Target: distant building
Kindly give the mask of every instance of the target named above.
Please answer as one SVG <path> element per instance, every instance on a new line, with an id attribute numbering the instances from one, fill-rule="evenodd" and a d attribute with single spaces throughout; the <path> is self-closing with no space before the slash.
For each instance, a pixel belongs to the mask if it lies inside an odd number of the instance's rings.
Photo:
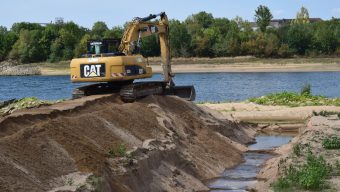
<path id="1" fill-rule="evenodd" d="M 268 27 L 271 28 L 275 28 L 277 29 L 286 25 L 290 24 L 294 19 L 272 19 Z M 320 18 L 311 18 L 309 19 L 310 23 L 312 23 L 322 21 L 322 19 Z M 251 26 L 253 30 L 256 30 L 260 27 L 258 27 L 256 22 L 250 22 Z"/>
<path id="2" fill-rule="evenodd" d="M 64 24 L 64 18 L 60 17 L 56 17 L 55 20 L 55 24 L 60 24 L 60 25 Z"/>

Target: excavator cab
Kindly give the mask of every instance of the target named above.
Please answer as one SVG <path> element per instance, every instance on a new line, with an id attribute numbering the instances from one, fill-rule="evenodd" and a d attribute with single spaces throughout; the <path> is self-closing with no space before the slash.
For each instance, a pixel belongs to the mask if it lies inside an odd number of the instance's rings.
<path id="1" fill-rule="evenodd" d="M 118 48 L 121 40 L 119 39 L 112 39 L 106 38 L 108 39 L 98 40 L 89 40 L 87 43 L 87 52 L 86 54 L 82 54 L 81 57 L 86 58 L 97 56 L 121 56 L 126 55 L 120 52 L 119 52 Z"/>

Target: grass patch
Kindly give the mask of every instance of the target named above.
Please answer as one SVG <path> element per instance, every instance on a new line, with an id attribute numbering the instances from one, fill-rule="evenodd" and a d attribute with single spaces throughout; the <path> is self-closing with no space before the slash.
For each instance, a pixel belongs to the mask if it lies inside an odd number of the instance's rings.
<path id="1" fill-rule="evenodd" d="M 28 98 L 23 98 L 19 100 L 16 100 L 14 99 L 9 102 L 4 102 L 4 103 L 0 108 L 0 116 L 7 115 L 14 112 L 15 111 L 21 109 L 37 107 L 43 105 L 49 105 L 63 101 L 64 100 L 50 101 L 41 100 L 35 97 L 26 97 Z"/>
<path id="2" fill-rule="evenodd" d="M 285 191 L 291 188 L 300 188 L 310 190 L 315 190 L 320 189 L 324 187 L 326 178 L 330 175 L 332 167 L 328 164 L 322 156 L 318 157 L 310 153 L 307 157 L 307 161 L 301 166 L 295 165 L 297 166 L 290 165 L 288 169 L 284 169 L 284 173 L 282 177 L 280 177 L 275 183 L 271 184 L 275 191 Z"/>
<path id="3" fill-rule="evenodd" d="M 340 98 L 327 98 L 323 96 L 317 96 L 305 94 L 299 94 L 295 92 L 285 92 L 287 91 L 280 93 L 274 93 L 264 96 L 257 98 L 252 98 L 248 99 L 248 101 L 259 104 L 264 105 L 279 105 L 295 107 L 300 106 L 322 106 L 326 105 L 330 106 L 331 105 L 340 106 Z"/>
<path id="4" fill-rule="evenodd" d="M 119 157 L 123 157 L 127 156 L 127 149 L 125 145 L 123 144 L 119 144 L 116 148 L 112 149 L 110 148 L 108 151 L 108 156 L 111 158 Z"/>
<path id="5" fill-rule="evenodd" d="M 285 91 L 280 93 L 273 93 L 257 98 L 252 98 L 248 99 L 248 101 L 259 104 L 264 105 L 279 105 L 295 107 L 300 106 L 322 106 L 326 105 L 330 106 L 332 105 L 336 106 L 340 106 L 340 98 L 328 98 L 324 96 L 316 95 L 312 95 L 311 86 L 310 84 L 305 84 L 301 89 L 300 93 L 293 92 L 289 92 Z M 340 117 L 340 114 L 337 115 Z"/>
<path id="6" fill-rule="evenodd" d="M 322 146 L 326 149 L 340 149 L 340 138 L 338 137 L 330 137 L 332 138 L 327 138 L 323 139 L 322 144 Z"/>

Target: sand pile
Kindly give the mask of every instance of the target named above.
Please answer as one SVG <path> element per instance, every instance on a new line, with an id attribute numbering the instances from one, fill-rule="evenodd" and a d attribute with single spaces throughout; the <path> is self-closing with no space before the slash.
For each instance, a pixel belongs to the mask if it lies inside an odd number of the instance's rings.
<path id="1" fill-rule="evenodd" d="M 190 102 L 184 101 L 176 97 L 150 96 L 134 103 L 122 103 L 118 97 L 112 95 L 92 96 L 76 100 L 72 100 L 32 109 L 20 110 L 0 119 L 0 191 L 147 191 L 170 191 L 207 190 L 202 181 L 206 179 L 218 176 L 226 167 L 234 166 L 242 161 L 242 151 L 246 150 L 244 144 L 253 142 L 254 128 L 227 120 L 219 119 Z"/>

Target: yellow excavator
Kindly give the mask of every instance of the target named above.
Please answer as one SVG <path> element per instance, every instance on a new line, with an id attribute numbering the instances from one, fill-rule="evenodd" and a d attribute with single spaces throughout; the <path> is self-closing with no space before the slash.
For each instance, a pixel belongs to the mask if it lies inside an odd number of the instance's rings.
<path id="1" fill-rule="evenodd" d="M 135 17 L 128 25 L 125 30 L 119 45 L 119 40 L 115 39 L 92 40 L 88 41 L 88 48 L 87 53 L 82 55 L 81 58 L 76 58 L 72 60 L 70 65 L 71 71 L 71 82 L 99 82 L 101 83 L 92 84 L 77 88 L 73 92 L 73 98 L 79 98 L 84 96 L 108 93 L 119 93 L 122 100 L 126 102 L 132 102 L 139 98 L 154 94 L 159 95 L 175 95 L 190 101 L 195 100 L 195 90 L 193 86 L 176 86 L 172 79 L 174 76 L 171 69 L 171 64 L 169 42 L 169 22 L 166 14 L 164 12 L 154 15 L 152 14 L 144 18 Z M 142 38 L 155 34 L 159 36 L 162 64 L 164 80 L 160 81 L 145 81 L 133 82 L 136 80 L 146 78 L 151 78 L 153 74 L 152 69 L 148 64 L 147 59 L 140 54 Z M 154 20 L 159 17 L 159 20 Z"/>

